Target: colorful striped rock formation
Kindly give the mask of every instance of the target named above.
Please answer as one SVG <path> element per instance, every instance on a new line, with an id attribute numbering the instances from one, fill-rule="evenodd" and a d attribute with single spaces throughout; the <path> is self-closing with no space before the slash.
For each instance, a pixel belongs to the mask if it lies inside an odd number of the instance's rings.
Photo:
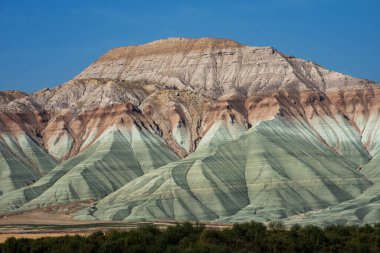
<path id="1" fill-rule="evenodd" d="M 353 224 L 380 222 L 380 84 L 327 70 L 315 63 L 288 56 L 270 47 L 252 47 L 224 39 L 196 39 L 172 38 L 138 46 L 131 46 L 113 49 L 101 57 L 73 79 L 52 89 L 45 89 L 33 94 L 11 91 L 0 92 L 0 214 L 86 200 L 93 200 L 93 205 L 72 215 L 80 219 L 141 221 L 152 220 L 179 220 L 229 222 L 282 220 L 288 223 L 346 223 Z"/>

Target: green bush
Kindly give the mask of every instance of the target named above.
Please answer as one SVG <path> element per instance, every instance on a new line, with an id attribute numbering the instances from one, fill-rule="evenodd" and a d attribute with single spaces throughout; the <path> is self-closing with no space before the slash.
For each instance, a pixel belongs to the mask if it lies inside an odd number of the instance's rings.
<path id="1" fill-rule="evenodd" d="M 0 245 L 0 253 L 41 253 L 50 252 L 63 253 L 67 252 L 92 253 L 100 252 L 105 253 L 131 252 L 135 253 L 182 252 L 191 253 L 195 252 L 199 253 L 262 252 L 351 252 L 359 253 L 372 252 L 380 252 L 380 225 L 350 226 L 335 225 L 324 228 L 310 225 L 302 227 L 296 224 L 287 229 L 281 222 L 273 222 L 267 227 L 261 223 L 255 222 L 235 224 L 229 229 L 206 228 L 202 225 L 198 224 L 194 226 L 190 223 L 178 224 L 161 231 L 157 227 L 149 225 L 128 231 L 113 230 L 104 232 L 98 231 L 86 237 L 78 235 L 35 239 L 20 239 L 10 238 Z"/>

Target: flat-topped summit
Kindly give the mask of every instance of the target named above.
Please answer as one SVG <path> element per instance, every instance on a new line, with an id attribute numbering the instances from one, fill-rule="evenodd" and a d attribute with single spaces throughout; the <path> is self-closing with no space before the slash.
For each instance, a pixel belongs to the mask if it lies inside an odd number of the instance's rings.
<path id="1" fill-rule="evenodd" d="M 99 61 L 110 60 L 114 60 L 122 58 L 132 58 L 151 55 L 169 54 L 193 51 L 197 51 L 212 50 L 228 48 L 237 48 L 245 46 L 239 43 L 232 40 L 219 38 L 201 38 L 197 39 L 187 38 L 169 38 L 151 42 L 144 45 L 130 46 L 121 47 L 117 48 L 111 50 L 101 57 L 100 56 Z"/>
<path id="2" fill-rule="evenodd" d="M 271 47 L 260 47 L 244 45 L 232 40 L 208 38 L 193 39 L 185 38 L 171 38 L 137 46 L 130 46 L 112 49 L 80 73 L 75 79 L 82 79 L 97 78 L 137 82 L 146 81 L 152 83 L 169 85 L 180 90 L 186 89 L 198 92 L 216 98 L 222 95 L 233 93 L 237 91 L 244 94 L 270 94 L 282 89 L 295 91 L 310 90 L 325 91 L 362 88 L 371 86 L 370 82 L 352 77 L 326 69 L 315 63 L 288 56 Z"/>

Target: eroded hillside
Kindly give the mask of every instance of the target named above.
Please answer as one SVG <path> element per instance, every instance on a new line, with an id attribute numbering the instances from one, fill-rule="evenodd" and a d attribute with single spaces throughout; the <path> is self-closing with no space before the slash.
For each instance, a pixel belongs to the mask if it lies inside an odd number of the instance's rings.
<path id="1" fill-rule="evenodd" d="M 380 219 L 377 204 L 379 137 L 380 90 L 378 84 L 328 70 L 315 63 L 288 56 L 270 47 L 252 47 L 224 39 L 195 39 L 173 38 L 143 45 L 113 49 L 101 57 L 71 81 L 51 89 L 45 89 L 30 95 L 17 92 L 0 92 L 0 212 L 4 213 L 85 200 L 94 200 L 94 206 L 75 214 L 77 218 L 111 220 L 217 220 L 221 222 L 232 222 L 250 220 L 294 219 L 304 214 L 304 222 L 313 221 L 317 210 L 320 220 L 327 212 L 326 222 L 374 222 Z M 364 211 L 356 211 L 363 203 L 369 206 Z"/>

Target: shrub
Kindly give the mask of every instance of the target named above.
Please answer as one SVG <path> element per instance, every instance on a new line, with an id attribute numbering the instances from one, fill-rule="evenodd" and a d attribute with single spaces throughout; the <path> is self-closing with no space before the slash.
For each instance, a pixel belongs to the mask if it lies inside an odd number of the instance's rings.
<path id="1" fill-rule="evenodd" d="M 324 228 L 310 225 L 302 227 L 294 224 L 290 229 L 286 229 L 283 223 L 277 222 L 269 223 L 269 230 L 261 223 L 251 222 L 249 223 L 235 224 L 230 228 L 222 230 L 206 228 L 202 225 L 193 225 L 189 223 L 179 224 L 169 227 L 163 231 L 153 226 L 144 226 L 128 231 L 111 230 L 106 232 L 98 231 L 86 237 L 77 235 L 51 238 L 29 239 L 22 239 L 10 238 L 0 245 L 0 253 L 22 253 L 26 252 L 37 253 L 53 252 L 58 253 L 72 252 L 87 253 L 108 252 L 117 253 L 125 252 L 142 253 L 146 252 L 153 253 L 160 252 L 193 253 L 220 252 L 224 253 L 235 252 L 360 252 L 380 252 L 380 225 L 350 226 L 335 225 Z"/>

